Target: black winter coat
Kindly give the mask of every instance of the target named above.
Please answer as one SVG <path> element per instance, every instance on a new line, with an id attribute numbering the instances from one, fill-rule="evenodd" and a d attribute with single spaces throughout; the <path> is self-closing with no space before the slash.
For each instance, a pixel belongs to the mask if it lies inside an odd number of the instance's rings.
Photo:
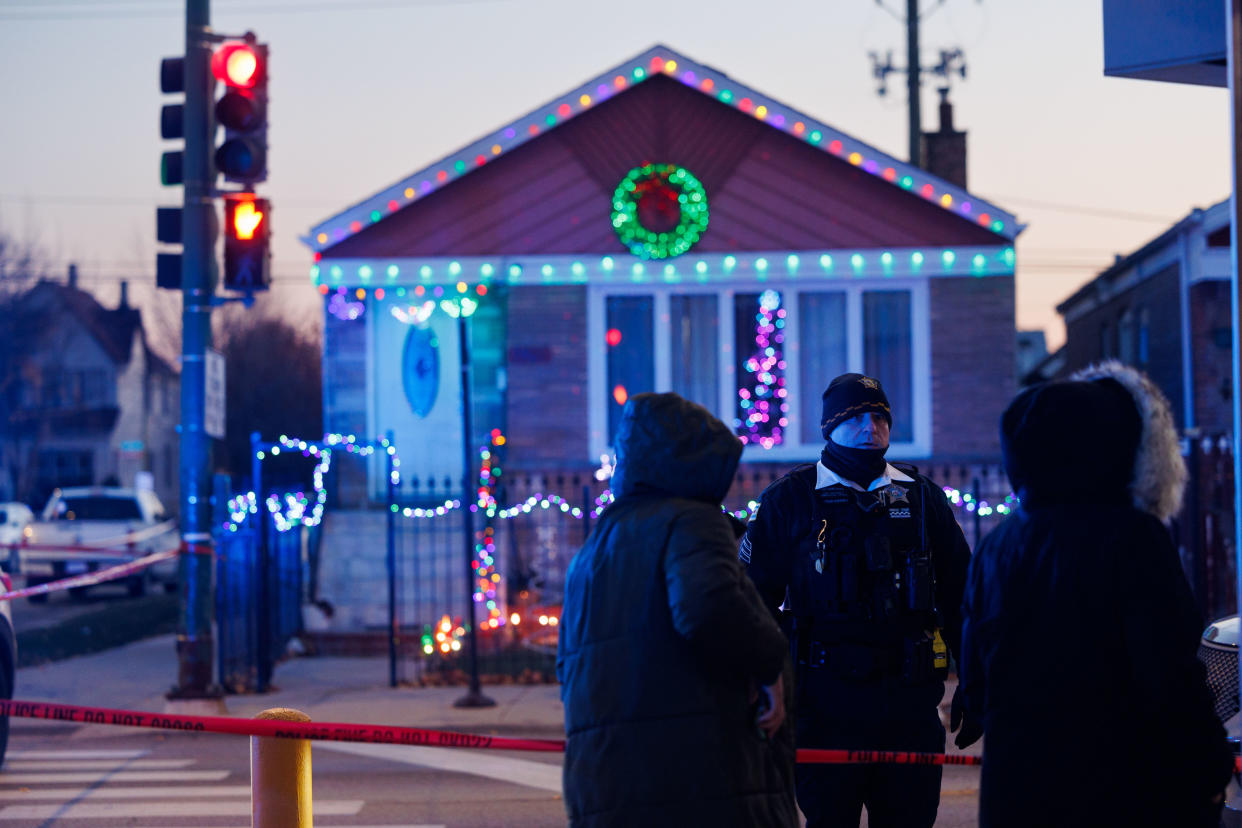
<path id="1" fill-rule="evenodd" d="M 1125 413 L 1109 414 L 1108 399 L 1095 399 L 1098 389 L 1052 387 L 1024 392 L 1006 412 L 1002 434 L 1010 477 L 1023 500 L 1021 508 L 984 539 L 972 557 L 964 603 L 963 651 L 958 670 L 967 707 L 982 718 L 985 736 L 980 801 L 980 826 L 1216 826 L 1211 798 L 1227 784 L 1232 762 L 1196 653 L 1202 625 L 1170 536 L 1156 517 L 1135 507 L 1127 489 L 1138 434 L 1124 431 Z"/>
<path id="2" fill-rule="evenodd" d="M 587 543 L 570 564 L 560 630 L 558 662 L 568 739 L 564 767 L 564 791 L 571 824 L 579 826 L 797 826 L 792 783 L 792 744 L 787 740 L 767 741 L 757 729 L 750 694 L 754 685 L 772 683 L 780 673 L 788 650 L 786 641 L 737 560 L 735 536 L 720 504 L 733 478 L 741 452 L 740 442 L 706 410 L 672 394 L 639 394 L 627 406 L 617 437 L 618 462 L 613 484 L 617 500 L 602 514 Z"/>

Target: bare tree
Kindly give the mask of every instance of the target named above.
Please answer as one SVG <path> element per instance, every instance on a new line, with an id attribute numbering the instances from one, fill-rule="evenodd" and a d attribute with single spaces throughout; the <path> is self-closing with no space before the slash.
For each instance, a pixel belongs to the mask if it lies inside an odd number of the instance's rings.
<path id="1" fill-rule="evenodd" d="M 315 440 L 322 436 L 322 392 L 320 339 L 315 328 L 300 329 L 289 321 L 257 307 L 251 309 L 231 308 L 217 316 L 215 342 L 226 358 L 226 440 L 216 463 L 235 475 L 247 478 L 251 470 L 250 433 L 257 431 L 264 440 L 273 440 L 282 434 Z M 266 480 L 309 483 L 309 464 L 302 462 L 266 464 L 263 471 Z"/>

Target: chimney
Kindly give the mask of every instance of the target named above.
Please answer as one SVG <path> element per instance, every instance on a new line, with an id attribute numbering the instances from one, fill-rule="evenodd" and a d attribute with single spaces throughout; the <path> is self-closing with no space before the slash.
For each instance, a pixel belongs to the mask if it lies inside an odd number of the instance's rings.
<path id="1" fill-rule="evenodd" d="M 67 284 L 69 288 L 77 289 L 77 265 L 71 262 L 68 266 Z"/>
<path id="2" fill-rule="evenodd" d="M 948 100 L 949 87 L 939 87 L 940 99 L 939 109 L 940 128 L 938 132 L 924 132 L 923 137 L 923 149 L 924 167 L 926 171 L 947 181 L 963 189 L 967 189 L 966 176 L 966 133 L 953 130 L 952 105 Z"/>
<path id="3" fill-rule="evenodd" d="M 118 309 L 124 309 L 128 308 L 128 284 L 127 280 L 120 280 L 120 296 Z"/>

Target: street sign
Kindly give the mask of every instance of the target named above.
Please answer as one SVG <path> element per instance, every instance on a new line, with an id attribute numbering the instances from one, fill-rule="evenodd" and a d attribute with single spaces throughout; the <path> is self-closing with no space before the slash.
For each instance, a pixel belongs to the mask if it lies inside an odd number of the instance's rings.
<path id="1" fill-rule="evenodd" d="M 225 439 L 225 359 L 223 353 L 207 348 L 205 355 L 204 429 L 208 435 L 217 439 Z"/>

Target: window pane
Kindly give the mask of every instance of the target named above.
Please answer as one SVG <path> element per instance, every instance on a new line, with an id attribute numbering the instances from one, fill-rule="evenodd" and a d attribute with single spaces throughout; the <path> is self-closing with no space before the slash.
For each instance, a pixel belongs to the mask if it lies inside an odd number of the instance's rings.
<path id="1" fill-rule="evenodd" d="M 820 425 L 822 392 L 833 378 L 847 371 L 846 295 L 842 292 L 804 293 L 799 295 L 798 312 L 800 355 L 799 384 L 797 390 L 801 420 L 801 439 L 803 443 L 814 444 L 823 441 Z"/>
<path id="2" fill-rule="evenodd" d="M 913 440 L 911 299 L 909 291 L 868 291 L 863 294 L 864 354 L 864 372 L 880 381 L 892 406 L 893 424 L 890 438 L 892 442 L 907 442 Z"/>
<path id="3" fill-rule="evenodd" d="M 606 300 L 607 378 L 609 444 L 611 445 L 620 421 L 625 401 L 636 393 L 654 391 L 653 301 L 651 296 L 609 296 Z"/>
<path id="4" fill-rule="evenodd" d="M 734 343 L 737 384 L 737 403 L 734 422 L 735 430 L 744 443 L 757 443 L 765 447 L 783 444 L 788 410 L 783 349 L 785 314 L 780 291 L 768 290 L 761 293 L 734 294 Z"/>
<path id="5" fill-rule="evenodd" d="M 714 294 L 674 295 L 669 297 L 671 380 L 671 390 L 715 413 L 719 407 L 719 298 Z"/>

